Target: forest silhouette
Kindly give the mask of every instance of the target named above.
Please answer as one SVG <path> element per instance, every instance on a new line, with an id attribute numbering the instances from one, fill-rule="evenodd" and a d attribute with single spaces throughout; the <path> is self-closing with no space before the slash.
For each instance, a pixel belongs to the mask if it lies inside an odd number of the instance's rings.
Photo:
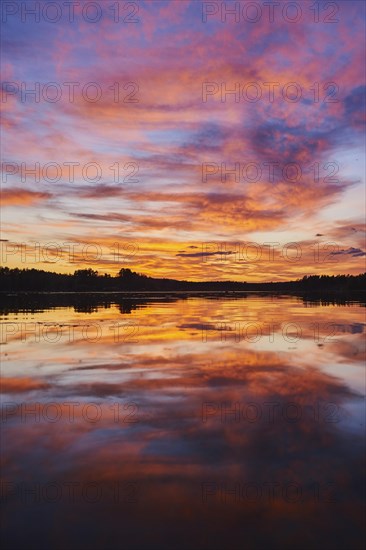
<path id="1" fill-rule="evenodd" d="M 246 291 L 317 292 L 326 292 L 346 294 L 354 292 L 362 292 L 366 287 L 366 273 L 358 275 L 307 275 L 298 280 L 279 282 L 266 282 L 262 283 L 230 281 L 204 281 L 196 282 L 163 278 L 155 278 L 137 273 L 127 268 L 121 269 L 117 275 L 101 274 L 92 269 L 83 269 L 77 270 L 72 274 L 63 274 L 41 270 L 25 268 L 26 269 L 0 267 L 0 282 L 2 291 L 11 292 L 148 292 L 196 291 L 221 292 Z"/>

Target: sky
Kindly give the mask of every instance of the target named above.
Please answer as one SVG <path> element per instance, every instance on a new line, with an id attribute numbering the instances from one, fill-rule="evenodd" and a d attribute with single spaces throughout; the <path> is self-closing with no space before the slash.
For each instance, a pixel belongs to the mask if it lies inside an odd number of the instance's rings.
<path id="1" fill-rule="evenodd" d="M 315 2 L 208 2 L 190 1 L 84 2 L 2 2 L 2 151 L 2 265 L 69 273 L 85 267 L 112 274 L 126 267 L 150 276 L 194 280 L 281 281 L 313 274 L 357 274 L 365 271 L 365 3 L 361 1 Z"/>

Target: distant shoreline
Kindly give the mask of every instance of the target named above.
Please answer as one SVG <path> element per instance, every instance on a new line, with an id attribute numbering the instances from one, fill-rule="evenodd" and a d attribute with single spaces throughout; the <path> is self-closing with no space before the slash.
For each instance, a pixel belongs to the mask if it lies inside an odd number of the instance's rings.
<path id="1" fill-rule="evenodd" d="M 78 291 L 49 291 L 27 290 L 0 290 L 0 295 L 10 296 L 15 295 L 76 295 L 116 295 L 129 297 L 135 295 L 141 296 L 148 295 L 170 295 L 174 294 L 179 295 L 198 295 L 202 294 L 207 295 L 229 295 L 252 294 L 289 295 L 318 294 L 366 294 L 366 289 L 313 289 L 309 290 L 293 289 L 271 290 L 252 289 L 248 290 L 173 290 L 169 291 L 165 290 L 131 290 L 119 291 L 105 290 L 100 291 L 96 290 Z"/>
<path id="2" fill-rule="evenodd" d="M 107 274 L 100 274 L 96 271 L 91 269 L 76 270 L 73 274 L 63 274 L 34 269 L 25 269 L 0 267 L 0 287 L 3 292 L 14 293 L 22 292 L 55 293 L 104 293 L 109 294 L 118 293 L 123 294 L 136 293 L 140 295 L 144 293 L 170 294 L 175 293 L 195 295 L 199 293 L 224 295 L 241 293 L 256 292 L 301 294 L 309 292 L 314 293 L 351 293 L 363 291 L 366 287 L 366 273 L 355 275 L 306 275 L 301 279 L 290 281 L 262 282 L 230 281 L 190 281 L 162 278 L 155 278 L 134 272 L 126 268 L 121 269 L 117 276 L 113 277 Z"/>
<path id="3" fill-rule="evenodd" d="M 98 309 L 108 308 L 116 306 L 122 314 L 128 314 L 137 309 L 157 303 L 173 303 L 178 301 L 195 300 L 221 301 L 226 300 L 231 301 L 240 300 L 245 308 L 245 301 L 256 299 L 265 301 L 290 300 L 295 300 L 300 304 L 311 306 L 328 305 L 346 305 L 357 304 L 366 308 L 366 290 L 331 291 L 317 290 L 319 291 L 293 290 L 266 290 L 212 291 L 208 290 L 142 291 L 8 291 L 0 291 L 0 314 L 6 315 L 12 312 L 39 312 L 51 309 L 68 308 L 74 308 L 77 312 L 89 313 Z"/>

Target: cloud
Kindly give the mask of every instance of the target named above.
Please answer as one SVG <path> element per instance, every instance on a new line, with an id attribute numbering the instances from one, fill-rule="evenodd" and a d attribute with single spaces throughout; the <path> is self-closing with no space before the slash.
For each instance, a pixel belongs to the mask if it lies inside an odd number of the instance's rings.
<path id="1" fill-rule="evenodd" d="M 176 254 L 176 256 L 181 257 L 201 257 L 205 256 L 207 257 L 220 255 L 218 256 L 226 255 L 230 255 L 234 253 L 235 252 L 230 251 L 214 252 L 207 252 L 201 251 L 203 252 L 191 253 L 180 253 Z"/>
<path id="2" fill-rule="evenodd" d="M 52 193 L 48 192 L 43 192 L 31 191 L 23 188 L 19 188 L 7 189 L 3 189 L 1 193 L 1 199 L 3 206 L 27 206 L 32 205 L 36 203 L 41 203 L 53 197 Z"/>
<path id="3" fill-rule="evenodd" d="M 1 393 L 22 393 L 34 391 L 39 390 L 46 390 L 51 387 L 50 383 L 42 380 L 39 380 L 28 377 L 19 378 L 13 377 L 1 377 Z"/>
<path id="4" fill-rule="evenodd" d="M 366 256 L 366 252 L 358 248 L 351 247 L 345 250 L 333 251 L 332 250 L 331 255 L 350 255 L 353 257 L 359 257 Z"/>

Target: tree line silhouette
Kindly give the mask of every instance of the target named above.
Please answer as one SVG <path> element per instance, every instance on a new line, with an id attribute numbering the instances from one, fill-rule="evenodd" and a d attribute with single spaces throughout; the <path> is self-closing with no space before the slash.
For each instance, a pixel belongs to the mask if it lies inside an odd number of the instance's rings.
<path id="1" fill-rule="evenodd" d="M 35 269 L 25 269 L 0 267 L 0 282 L 2 291 L 11 292 L 131 292 L 135 291 L 142 292 L 146 291 L 165 292 L 184 291 L 223 292 L 246 291 L 271 291 L 304 292 L 339 293 L 362 292 L 366 287 L 366 273 L 358 275 L 310 275 L 294 281 L 257 283 L 230 281 L 209 281 L 195 282 L 163 278 L 154 278 L 134 272 L 127 268 L 121 269 L 117 275 L 101 274 L 92 269 L 83 269 L 77 270 L 72 274 L 63 274 Z"/>

